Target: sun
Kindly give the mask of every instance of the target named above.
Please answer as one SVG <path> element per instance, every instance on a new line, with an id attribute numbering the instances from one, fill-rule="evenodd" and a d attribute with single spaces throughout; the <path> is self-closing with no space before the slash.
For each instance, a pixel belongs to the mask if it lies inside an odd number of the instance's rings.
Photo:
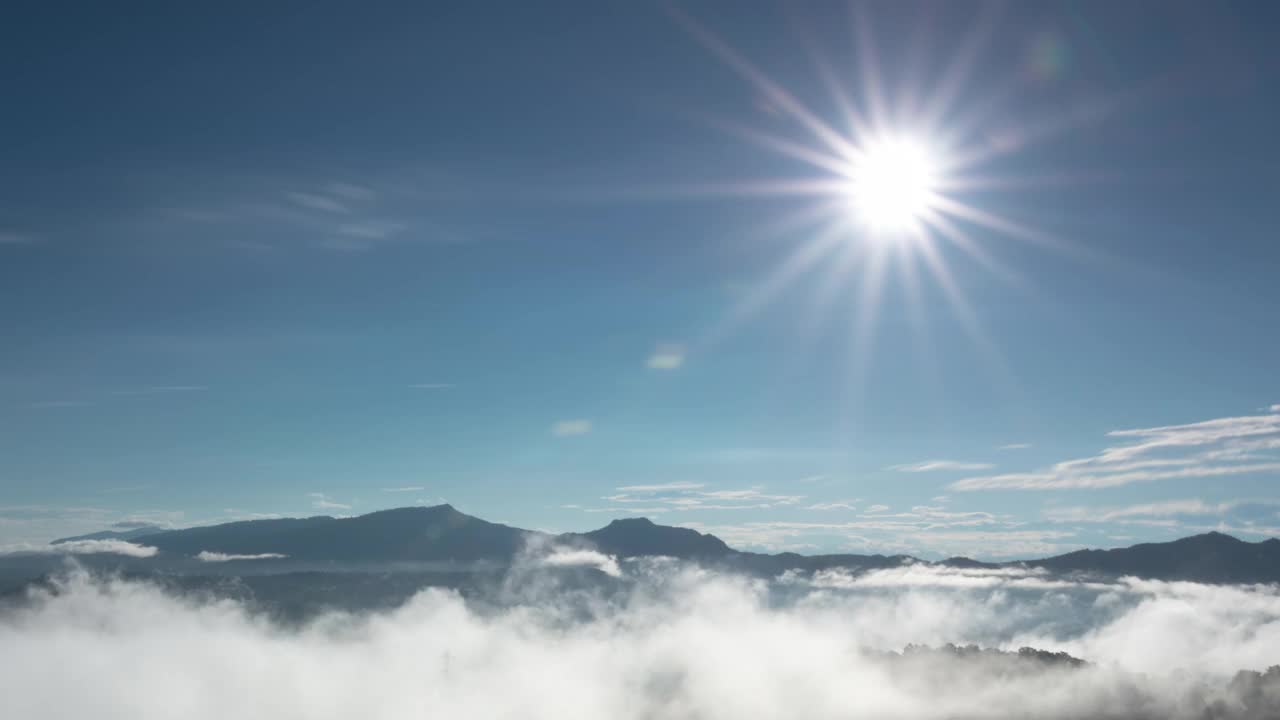
<path id="1" fill-rule="evenodd" d="M 1033 117 L 1006 111 L 1006 88 L 986 89 L 987 79 L 979 72 L 994 19 L 976 17 L 955 57 L 933 63 L 921 45 L 907 72 L 886 71 L 877 49 L 871 5 L 853 4 L 851 51 L 833 62 L 815 36 L 807 36 L 805 50 L 816 71 L 816 82 L 801 82 L 797 88 L 821 88 L 825 95 L 807 102 L 686 13 L 671 9 L 672 18 L 698 43 L 745 82 L 763 112 L 748 122 L 738 115 L 707 117 L 714 127 L 777 156 L 785 175 L 694 185 L 687 193 L 798 200 L 790 211 L 750 232 L 750 240 L 793 242 L 793 246 L 699 342 L 702 347 L 717 344 L 796 285 L 812 285 L 812 303 L 796 328 L 800 345 L 810 347 L 825 341 L 825 330 L 849 323 L 850 379 L 845 388 L 860 392 L 871 364 L 882 306 L 899 303 L 918 349 L 931 348 L 929 306 L 946 306 L 953 320 L 972 340 L 998 382 L 1009 378 L 1005 359 L 985 331 L 983 319 L 967 299 L 955 263 L 971 260 L 1013 287 L 1026 288 L 1025 279 L 996 256 L 996 238 L 1019 240 L 1051 251 L 1073 251 L 1072 242 L 1005 213 L 1011 204 L 996 193 L 1074 182 L 1072 176 L 1055 170 L 1031 175 L 1007 174 L 1015 166 L 1001 159 L 1094 121 L 1082 118 Z M 1120 106 L 1116 98 L 1098 98 L 1099 118 Z M 935 79 L 925 71 L 935 63 L 942 69 Z"/>
<path id="2" fill-rule="evenodd" d="M 903 239 L 919 234 L 935 209 L 940 181 L 939 164 L 935 154 L 924 141 L 911 137 L 890 135 L 868 142 L 865 147 L 857 149 L 851 161 L 846 192 L 849 210 L 856 222 L 875 239 Z"/>

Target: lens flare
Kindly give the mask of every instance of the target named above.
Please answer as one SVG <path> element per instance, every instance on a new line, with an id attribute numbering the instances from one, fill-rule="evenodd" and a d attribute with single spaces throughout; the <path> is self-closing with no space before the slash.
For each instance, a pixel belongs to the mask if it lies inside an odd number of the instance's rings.
<path id="1" fill-rule="evenodd" d="M 956 323 L 974 343 L 994 382 L 1011 391 L 1014 377 L 997 346 L 988 337 L 980 315 L 966 299 L 953 262 L 971 260 L 1003 282 L 1027 292 L 1025 281 L 995 255 L 997 237 L 1007 238 L 1078 256 L 1081 247 L 1006 214 L 1008 203 L 991 203 L 990 192 L 1013 188 L 1021 192 L 1041 184 L 1057 185 L 1074 181 L 1070 174 L 1008 175 L 998 159 L 1100 119 L 1121 107 L 1124 95 L 1096 98 L 1085 113 L 1012 121 L 1000 112 L 1010 87 L 973 87 L 991 82 L 977 72 L 1000 15 L 992 9 L 977 13 L 953 56 L 940 63 L 938 77 L 907 73 L 896 87 L 879 56 L 872 5 L 851 4 L 852 77 L 842 77 L 842 64 L 831 61 L 811 33 L 805 49 L 828 96 L 825 110 L 802 99 L 689 14 L 671 7 L 671 18 L 716 59 L 733 72 L 770 108 L 766 131 L 739 116 L 706 118 L 713 126 L 777 156 L 790 167 L 806 167 L 810 175 L 732 181 L 698 186 L 684 192 L 811 200 L 756 232 L 762 241 L 792 240 L 792 249 L 691 351 L 715 345 L 795 285 L 812 284 L 814 305 L 796 325 L 804 335 L 791 345 L 798 353 L 820 341 L 825 328 L 849 316 L 850 381 L 845 392 L 858 395 L 871 365 L 878 320 L 888 295 L 905 303 L 914 338 L 927 364 L 933 360 L 925 308 L 934 304 L 924 292 L 938 292 Z M 909 64 L 927 67 L 927 48 L 920 48 Z M 993 142 L 992 137 L 1011 132 L 1017 142 Z"/>
<path id="2" fill-rule="evenodd" d="M 847 188 L 849 205 L 856 221 L 875 238 L 900 238 L 919 233 L 934 206 L 939 182 L 939 170 L 933 154 L 924 143 L 908 137 L 889 137 L 872 142 L 853 160 L 850 180 Z"/>

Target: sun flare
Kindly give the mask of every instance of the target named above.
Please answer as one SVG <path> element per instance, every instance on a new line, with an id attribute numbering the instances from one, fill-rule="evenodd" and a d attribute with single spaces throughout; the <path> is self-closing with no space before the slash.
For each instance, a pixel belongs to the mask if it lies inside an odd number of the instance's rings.
<path id="1" fill-rule="evenodd" d="M 850 209 L 856 221 L 876 238 L 903 238 L 920 230 L 935 204 L 939 180 L 938 164 L 933 153 L 924 143 L 910 137 L 886 137 L 870 143 L 858 152 L 852 161 L 847 192 Z"/>

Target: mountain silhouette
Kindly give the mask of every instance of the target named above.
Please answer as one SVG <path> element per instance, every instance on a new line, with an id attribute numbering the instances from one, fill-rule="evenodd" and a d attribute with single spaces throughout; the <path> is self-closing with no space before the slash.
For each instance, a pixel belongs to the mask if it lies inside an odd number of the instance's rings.
<path id="1" fill-rule="evenodd" d="M 154 525 L 141 525 L 141 526 L 120 530 L 108 530 L 83 535 L 61 538 L 52 541 L 51 544 L 56 545 L 71 542 L 90 540 L 120 540 L 131 541 L 136 538 L 165 531 L 162 527 Z"/>
<path id="2" fill-rule="evenodd" d="M 1138 577 L 1218 583 L 1264 583 L 1280 581 L 1280 540 L 1273 538 L 1257 543 L 1249 543 L 1219 532 L 1211 532 L 1164 543 L 1149 543 L 1109 550 L 1083 550 L 1027 563 L 1058 572 L 1086 572 L 1110 575 L 1132 575 Z"/>
<path id="3" fill-rule="evenodd" d="M 624 557 L 643 556 L 668 556 L 689 559 L 722 558 L 736 552 L 719 538 L 687 528 L 659 525 L 646 518 L 615 519 L 604 528 L 581 534 L 570 533 L 560 536 L 564 540 L 585 540 L 603 552 Z"/>
<path id="4" fill-rule="evenodd" d="M 761 575 L 774 575 L 789 570 L 815 571 L 836 568 L 866 570 L 920 563 L 962 568 L 990 568 L 1015 565 L 1039 566 L 1053 572 L 1221 583 L 1280 583 L 1280 539 L 1251 543 L 1215 531 L 1165 543 L 1149 543 L 1109 550 L 1082 550 L 1046 558 L 1009 563 L 989 563 L 958 556 L 932 564 L 907 555 L 802 555 L 795 553 L 766 554 L 737 551 L 718 537 L 687 528 L 660 525 L 647 518 L 618 519 L 595 531 L 554 535 L 489 522 L 461 512 L 447 504 L 431 507 L 405 507 L 345 518 L 325 516 L 247 521 L 169 531 L 113 531 L 63 539 L 123 539 L 160 549 L 157 562 L 196 558 L 202 552 L 242 555 L 279 554 L 294 562 L 337 563 L 437 562 L 509 564 L 515 561 L 531 539 L 594 548 L 617 557 L 668 556 Z"/>
<path id="5" fill-rule="evenodd" d="M 195 556 L 202 552 L 224 553 L 233 555 L 282 554 L 293 560 L 343 562 L 452 561 L 510 560 L 524 545 L 527 537 L 536 533 L 486 521 L 464 514 L 447 504 L 431 507 L 410 507 L 379 511 L 351 518 L 321 516 L 299 519 L 278 519 L 245 521 L 159 533 L 135 538 L 134 542 L 155 547 L 164 552 Z"/>

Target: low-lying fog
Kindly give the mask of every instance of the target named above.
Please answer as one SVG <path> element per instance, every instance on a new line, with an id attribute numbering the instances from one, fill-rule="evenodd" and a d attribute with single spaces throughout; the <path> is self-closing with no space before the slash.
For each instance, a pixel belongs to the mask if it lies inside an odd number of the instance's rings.
<path id="1" fill-rule="evenodd" d="M 1275 587 L 1238 587 L 1144 581 L 1087 582 L 1056 579 L 1033 571 L 941 569 L 920 565 L 856 575 L 832 572 L 762 581 L 723 575 L 660 559 L 621 562 L 584 550 L 544 550 L 509 573 L 501 603 L 470 603 L 445 590 L 425 590 L 396 611 L 358 616 L 329 614 L 295 627 L 280 627 L 231 601 L 172 596 L 145 582 L 98 578 L 73 569 L 52 592 L 40 590 L 29 603 L 0 612 L 0 718 L 425 718 L 679 718 L 1272 718 L 1280 716 L 1280 673 L 1244 683 L 1235 672 L 1280 664 L 1280 594 Z M 1015 650 L 1024 646 L 1068 653 L 1091 662 L 1085 668 L 1000 655 L 901 651 L 908 645 L 950 643 Z M 623 592 L 599 593 L 556 585 L 564 567 L 593 567 Z"/>

